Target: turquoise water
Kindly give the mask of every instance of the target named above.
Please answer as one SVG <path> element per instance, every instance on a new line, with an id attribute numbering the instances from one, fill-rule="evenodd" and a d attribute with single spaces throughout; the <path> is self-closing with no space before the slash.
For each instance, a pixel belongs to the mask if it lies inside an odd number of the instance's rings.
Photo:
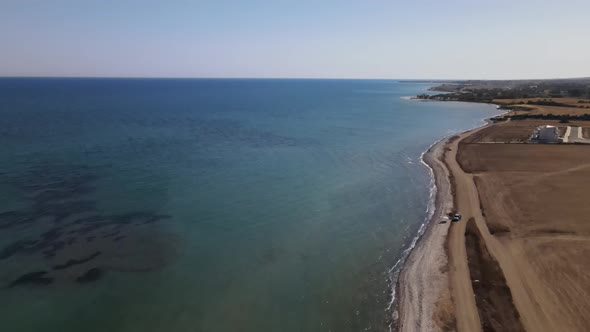
<path id="1" fill-rule="evenodd" d="M 431 180 L 420 160 L 421 153 L 438 138 L 481 124 L 483 118 L 499 113 L 492 105 L 409 101 L 400 97 L 421 94 L 430 85 L 382 80 L 330 80 L 0 79 L 0 203 L 0 298 L 0 324 L 5 331 L 335 331 L 385 330 L 387 326 L 391 268 L 425 219 Z"/>

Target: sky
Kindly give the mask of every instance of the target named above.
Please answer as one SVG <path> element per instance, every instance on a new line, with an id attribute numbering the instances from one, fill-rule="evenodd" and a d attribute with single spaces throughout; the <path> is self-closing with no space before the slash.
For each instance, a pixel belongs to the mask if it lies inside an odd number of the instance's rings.
<path id="1" fill-rule="evenodd" d="M 272 0 L 133 1 L 35 0 L 0 0 L 0 76 L 149 77 L 321 78 L 459 79 L 504 79 L 590 77 L 590 0 L 443 0 L 388 0 L 300 0 L 294 1 Z"/>

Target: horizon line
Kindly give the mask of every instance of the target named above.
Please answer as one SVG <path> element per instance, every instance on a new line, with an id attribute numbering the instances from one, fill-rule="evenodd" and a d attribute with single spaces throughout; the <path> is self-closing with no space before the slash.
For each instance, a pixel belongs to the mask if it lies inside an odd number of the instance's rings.
<path id="1" fill-rule="evenodd" d="M 335 77 L 209 77 L 205 76 L 201 77 L 165 76 L 53 76 L 31 75 L 0 75 L 0 79 L 5 79 L 16 78 L 20 79 L 27 78 L 52 79 L 139 79 L 208 79 L 213 80 L 217 79 L 221 80 L 225 79 L 244 80 L 368 80 L 411 81 L 430 81 L 434 82 L 457 81 L 523 81 L 546 80 L 563 80 L 586 79 L 590 79 L 590 76 L 568 77 L 538 78 L 513 78 L 509 79 L 469 78 L 357 78 Z"/>

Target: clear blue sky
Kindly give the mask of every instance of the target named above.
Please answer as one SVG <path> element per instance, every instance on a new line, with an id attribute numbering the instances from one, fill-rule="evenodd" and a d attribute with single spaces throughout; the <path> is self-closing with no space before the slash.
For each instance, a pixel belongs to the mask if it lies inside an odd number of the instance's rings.
<path id="1" fill-rule="evenodd" d="M 342 1 L 320 0 L 166 1 L 0 0 L 0 76 L 107 76 L 146 77 L 288 77 L 355 78 L 535 78 L 590 76 L 590 1 L 564 0 L 503 0 L 389 1 L 373 0 Z"/>

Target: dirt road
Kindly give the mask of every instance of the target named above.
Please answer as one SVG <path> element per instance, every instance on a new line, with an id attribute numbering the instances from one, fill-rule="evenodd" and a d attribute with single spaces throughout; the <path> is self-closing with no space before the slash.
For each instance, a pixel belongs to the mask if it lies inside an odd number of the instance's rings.
<path id="1" fill-rule="evenodd" d="M 430 229 L 410 256 L 400 278 L 400 331 L 456 330 L 460 332 L 495 331 L 589 331 L 590 324 L 590 273 L 584 267 L 590 254 L 590 226 L 586 220 L 590 212 L 587 189 L 582 185 L 590 176 L 590 147 L 585 145 L 563 144 L 485 144 L 488 140 L 482 138 L 521 132 L 505 124 L 488 126 L 464 133 L 444 146 L 444 164 L 435 158 L 431 161 L 438 179 L 448 176 L 447 184 L 441 186 L 447 194 L 441 200 L 445 205 L 437 206 L 437 216 L 454 208 L 464 216 L 460 222 L 443 224 L 431 223 Z M 579 130 L 570 129 L 570 136 L 580 136 Z M 447 256 L 444 252 L 445 244 L 442 240 L 446 234 Z M 440 263 L 449 261 L 445 269 Z M 531 127 L 537 124 L 519 123 Z"/>
<path id="2" fill-rule="evenodd" d="M 473 332 L 482 331 L 481 324 L 476 304 L 468 267 L 465 240 L 465 221 L 473 217 L 477 214 L 474 207 L 480 208 L 478 204 L 473 205 L 473 196 L 468 181 L 470 180 L 459 166 L 456 160 L 458 145 L 461 140 L 479 130 L 475 130 L 463 134 L 449 146 L 450 150 L 446 153 L 445 158 L 446 165 L 453 176 L 456 194 L 455 199 L 456 208 L 463 216 L 463 221 L 452 224 L 449 234 L 449 271 L 451 291 L 454 304 L 455 304 L 457 327 L 459 331 L 469 331 Z"/>
<path id="3" fill-rule="evenodd" d="M 585 268 L 590 254 L 590 224 L 587 217 L 590 213 L 586 183 L 590 175 L 590 146 L 567 144 L 510 144 L 500 145 L 478 144 L 462 144 L 458 152 L 458 160 L 463 170 L 473 175 L 484 214 L 485 224 L 493 236 L 486 236 L 486 244 L 494 253 L 511 292 L 509 296 L 518 312 L 523 326 L 529 331 L 590 331 L 590 271 Z"/>
<path id="4" fill-rule="evenodd" d="M 556 331 L 560 328 L 553 322 L 548 320 L 536 301 L 536 297 L 529 284 L 538 282 L 533 273 L 528 273 L 529 269 L 523 267 L 526 262 L 521 262 L 509 255 L 496 238 L 491 235 L 486 224 L 480 206 L 479 197 L 472 174 L 465 173 L 457 161 L 457 153 L 461 140 L 479 130 L 463 133 L 460 138 L 451 144 L 445 160 L 450 171 L 454 178 L 456 193 L 455 199 L 457 209 L 463 216 L 463 221 L 453 224 L 450 230 L 449 241 L 449 257 L 451 290 L 457 313 L 457 327 L 459 331 L 469 332 L 482 331 L 481 322 L 476 304 L 468 267 L 465 242 L 465 221 L 474 218 L 475 222 L 481 233 L 487 247 L 492 256 L 496 259 L 504 274 L 506 282 L 512 293 L 513 300 L 516 307 L 522 323 L 527 331 Z"/>

